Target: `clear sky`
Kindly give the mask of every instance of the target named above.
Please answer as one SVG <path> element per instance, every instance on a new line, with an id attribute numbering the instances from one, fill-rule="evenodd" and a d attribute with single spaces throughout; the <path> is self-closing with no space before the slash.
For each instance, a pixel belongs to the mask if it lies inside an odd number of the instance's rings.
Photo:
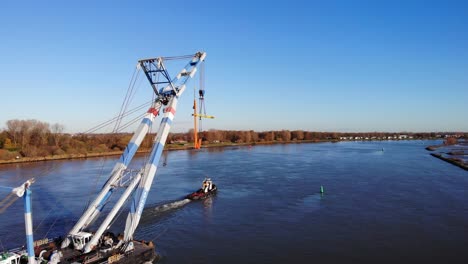
<path id="1" fill-rule="evenodd" d="M 138 58 L 192 54 L 199 50 L 206 51 L 206 111 L 218 118 L 204 122 L 204 128 L 262 131 L 266 130 L 297 129 L 320 131 L 468 131 L 468 1 L 195 1 L 152 1 L 4 1 L 0 8 L 0 129 L 8 119 L 31 119 L 64 124 L 67 132 L 81 132 L 114 116 L 118 113 Z M 193 95 L 190 89 L 181 100 L 174 127 L 176 131 L 187 131 L 191 126 L 191 111 Z M 144 79 L 138 90 L 150 92 L 149 86 Z M 193 82 L 188 86 L 192 89 L 198 82 Z"/>

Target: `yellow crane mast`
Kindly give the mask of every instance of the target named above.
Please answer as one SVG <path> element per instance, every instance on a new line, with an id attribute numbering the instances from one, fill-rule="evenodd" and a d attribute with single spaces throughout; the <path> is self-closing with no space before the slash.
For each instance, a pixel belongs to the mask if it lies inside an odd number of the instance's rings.
<path id="1" fill-rule="evenodd" d="M 214 116 L 206 115 L 206 113 L 204 99 L 205 92 L 204 87 L 204 64 L 202 64 L 200 68 L 201 68 L 200 75 L 200 81 L 199 98 L 200 108 L 197 114 L 197 104 L 196 100 L 195 89 L 194 90 L 194 102 L 193 106 L 194 112 L 192 115 L 194 118 L 194 149 L 201 149 L 202 139 L 197 137 L 199 129 L 201 133 L 201 126 L 202 125 L 198 126 L 198 121 L 201 121 L 203 117 L 204 118 L 212 119 L 216 118 Z"/>
<path id="2" fill-rule="evenodd" d="M 200 111 L 201 112 L 197 113 L 197 104 L 196 99 L 195 97 L 193 106 L 194 112 L 192 115 L 194 118 L 194 149 L 199 149 L 201 148 L 202 140 L 201 138 L 198 138 L 198 133 L 199 129 L 198 124 L 198 120 L 202 120 L 200 119 L 205 118 L 213 119 L 216 117 L 208 115 L 202 113 L 202 107 L 200 107 Z M 200 102 L 200 106 L 204 106 L 204 90 L 199 90 L 200 98 L 199 97 Z"/>

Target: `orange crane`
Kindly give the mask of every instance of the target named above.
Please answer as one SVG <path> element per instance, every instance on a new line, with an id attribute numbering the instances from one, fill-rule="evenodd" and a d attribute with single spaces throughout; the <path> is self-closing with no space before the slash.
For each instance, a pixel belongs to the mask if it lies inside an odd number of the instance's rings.
<path id="1" fill-rule="evenodd" d="M 199 149 L 201 148 L 202 140 L 201 138 L 198 138 L 198 134 L 199 128 L 201 133 L 201 126 L 199 127 L 197 121 L 202 119 L 203 118 L 207 118 L 212 119 L 216 118 L 214 116 L 206 115 L 206 113 L 202 113 L 202 108 L 204 111 L 204 90 L 200 89 L 199 92 L 200 98 L 199 96 L 200 106 L 200 110 L 197 114 L 197 105 L 196 98 L 194 98 L 194 104 L 193 106 L 194 112 L 192 115 L 194 118 L 194 149 Z"/>
<path id="2" fill-rule="evenodd" d="M 206 115 L 206 113 L 204 99 L 205 92 L 204 87 L 204 64 L 201 64 L 200 79 L 199 100 L 200 108 L 198 114 L 197 111 L 197 105 L 195 93 L 195 88 L 194 91 L 194 102 L 193 106 L 194 112 L 192 115 L 194 118 L 194 149 L 201 149 L 202 139 L 197 137 L 199 129 L 201 133 L 201 126 L 202 125 L 198 126 L 197 117 L 199 122 L 200 121 L 204 118 L 214 119 L 215 117 L 214 116 Z"/>

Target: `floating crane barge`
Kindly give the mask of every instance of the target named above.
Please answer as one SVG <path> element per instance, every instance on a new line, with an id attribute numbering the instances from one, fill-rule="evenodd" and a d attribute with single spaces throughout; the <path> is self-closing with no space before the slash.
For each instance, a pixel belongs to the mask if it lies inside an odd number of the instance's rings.
<path id="1" fill-rule="evenodd" d="M 173 120 L 175 115 L 179 98 L 185 90 L 187 81 L 195 76 L 198 67 L 204 60 L 207 54 L 201 51 L 193 55 L 174 57 L 162 57 L 146 59 L 138 61 L 137 68 L 143 70 L 156 96 L 150 107 L 120 158 L 112 170 L 108 179 L 103 186 L 96 197 L 89 205 L 74 226 L 63 239 L 46 239 L 34 242 L 32 231 L 30 188 L 32 182 L 28 181 L 16 189 L 18 196 L 24 196 L 25 202 L 25 218 L 27 246 L 27 250 L 17 249 L 4 253 L 0 259 L 0 264 L 34 263 L 90 263 L 137 263 L 152 262 L 158 259 L 153 242 L 138 241 L 132 238 L 139 223 L 157 168 Z M 148 161 L 140 170 L 136 171 L 127 169 L 142 141 L 156 118 L 161 112 L 162 118 Z M 124 204 L 130 200 L 130 210 L 126 219 L 125 229 L 122 236 L 117 237 L 107 231 L 110 227 Z M 191 59 L 185 67 L 171 80 L 163 62 L 172 59 Z M 96 230 L 89 229 L 95 222 L 118 188 L 124 189 L 120 197 Z"/>

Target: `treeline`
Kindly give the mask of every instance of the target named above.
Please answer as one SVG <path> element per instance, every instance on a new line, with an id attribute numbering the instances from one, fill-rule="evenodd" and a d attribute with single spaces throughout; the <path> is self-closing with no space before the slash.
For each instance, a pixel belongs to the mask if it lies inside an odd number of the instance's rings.
<path id="1" fill-rule="evenodd" d="M 6 121 L 6 128 L 0 132 L 0 160 L 6 160 L 25 157 L 38 157 L 55 155 L 101 153 L 124 150 L 132 135 L 128 133 L 112 134 L 71 134 L 63 133 L 65 127 L 60 124 L 50 124 L 36 120 L 15 120 Z M 199 133 L 199 137 L 204 141 L 204 145 L 211 144 L 234 143 L 244 143 L 248 144 L 278 142 L 317 141 L 362 140 L 403 139 L 401 138 L 423 139 L 452 137 L 463 137 L 468 138 L 468 133 L 383 133 L 379 132 L 365 133 L 310 132 L 312 131 L 295 130 L 291 131 L 287 130 L 258 132 L 252 131 L 210 130 Z M 193 141 L 193 129 L 185 133 L 173 133 L 169 134 L 166 145 L 190 145 Z M 141 149 L 150 149 L 155 135 L 150 133 L 141 144 Z"/>
<path id="2" fill-rule="evenodd" d="M 468 138 L 468 133 L 441 132 L 415 133 L 405 132 L 397 133 L 375 132 L 348 133 L 330 132 L 315 132 L 300 130 L 291 130 L 271 131 L 257 132 L 252 130 L 247 131 L 208 130 L 198 134 L 205 142 L 210 143 L 223 142 L 240 143 L 275 142 L 306 141 L 327 141 L 350 140 L 377 140 L 400 139 L 431 139 L 452 137 L 461 138 Z M 178 133 L 170 134 L 167 141 L 171 143 L 184 142 L 193 142 L 193 129 L 186 133 Z"/>
<path id="3" fill-rule="evenodd" d="M 71 134 L 63 133 L 64 126 L 60 124 L 51 124 L 32 119 L 32 120 L 15 120 L 6 121 L 6 128 L 0 132 L 0 160 L 6 160 L 25 157 L 39 157 L 57 155 L 95 153 L 100 153 L 114 151 L 120 151 L 124 149 L 131 137 L 131 134 Z M 145 139 L 144 145 L 148 147 L 151 141 Z"/>

